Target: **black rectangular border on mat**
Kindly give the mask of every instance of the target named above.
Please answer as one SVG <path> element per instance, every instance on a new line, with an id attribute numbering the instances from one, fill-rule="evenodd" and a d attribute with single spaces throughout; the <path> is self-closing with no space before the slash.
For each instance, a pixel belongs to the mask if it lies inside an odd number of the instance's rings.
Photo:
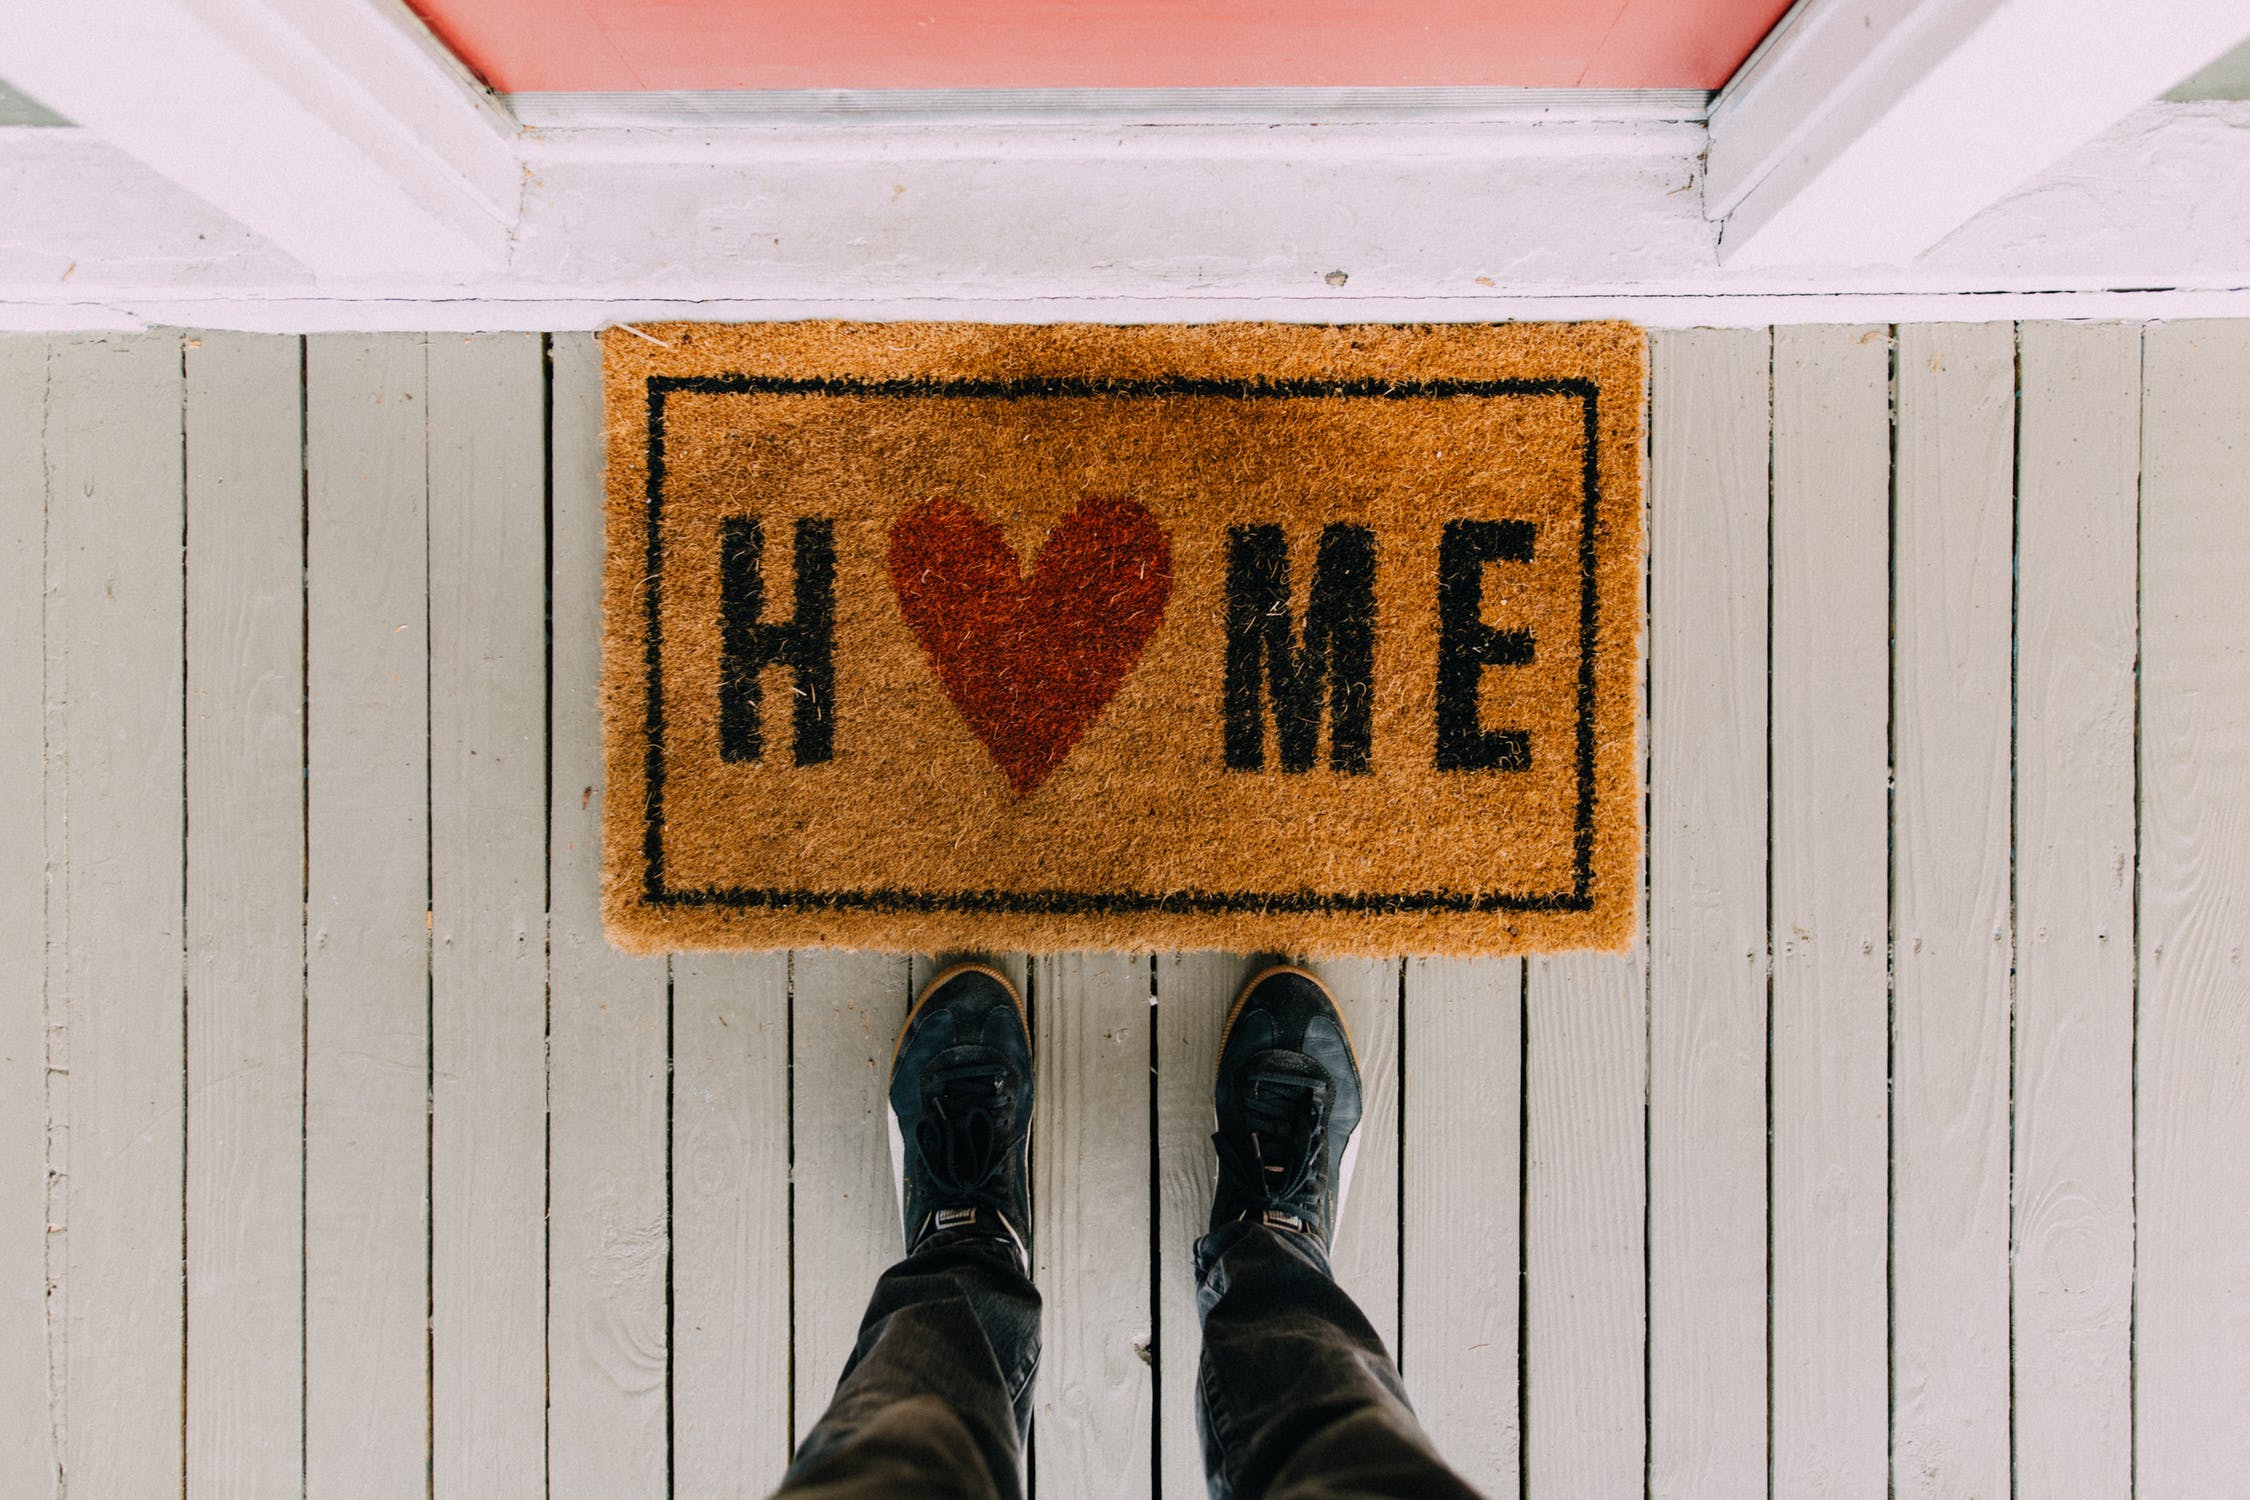
<path id="1" fill-rule="evenodd" d="M 1597 618 L 1596 537 L 1601 495 L 1597 382 L 1583 378 L 1399 381 L 1376 379 L 1255 381 L 1180 376 L 1116 381 L 1053 377 L 1006 380 L 864 379 L 718 375 L 647 377 L 645 733 L 644 898 L 658 906 L 722 906 L 746 909 L 914 911 L 1053 915 L 1553 911 L 1584 911 L 1592 908 L 1594 662 Z M 662 541 L 666 400 L 673 394 L 793 394 L 934 399 L 1076 397 L 1158 397 L 1415 399 L 1508 396 L 1569 396 L 1581 401 L 1584 429 L 1580 680 L 1576 735 L 1578 788 L 1572 889 L 1549 893 L 1235 891 L 1095 892 L 1062 890 L 941 892 L 901 889 L 830 891 L 744 887 L 669 888 L 663 881 L 664 732 L 661 625 Z"/>

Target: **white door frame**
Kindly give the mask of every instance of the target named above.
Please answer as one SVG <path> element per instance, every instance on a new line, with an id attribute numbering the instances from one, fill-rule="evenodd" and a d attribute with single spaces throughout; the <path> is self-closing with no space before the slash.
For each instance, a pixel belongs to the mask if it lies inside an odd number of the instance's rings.
<path id="1" fill-rule="evenodd" d="M 398 0 L 23 0 L 0 18 L 0 67 L 80 129 L 0 128 L 0 190 L 34 207 L 0 251 L 0 322 L 18 327 L 185 319 L 241 326 L 568 326 L 617 318 L 846 312 L 865 316 L 1465 318 L 1623 314 L 1646 322 L 1783 320 L 1842 315 L 1991 316 L 2002 307 L 2134 315 L 2250 309 L 2250 211 L 2237 144 L 2250 105 L 2148 103 L 2250 29 L 2238 0 L 1802 0 L 1706 112 L 1688 96 L 1567 96 L 1506 90 L 1108 98 L 1100 109 L 1050 93 L 756 101 L 637 95 L 526 99 L 530 126 L 462 69 Z M 201 208 L 153 185 L 152 172 L 217 214 L 191 251 L 164 250 Z"/>

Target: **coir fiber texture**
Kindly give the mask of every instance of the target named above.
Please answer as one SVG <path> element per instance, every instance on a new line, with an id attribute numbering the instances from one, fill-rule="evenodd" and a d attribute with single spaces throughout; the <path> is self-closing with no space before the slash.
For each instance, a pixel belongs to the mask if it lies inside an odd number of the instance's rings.
<path id="1" fill-rule="evenodd" d="M 605 906 L 611 938 L 629 950 L 822 946 L 904 949 L 1220 948 L 1318 954 L 1496 954 L 1628 946 L 1638 919 L 1644 337 L 1629 325 L 1106 327 L 806 323 L 642 326 L 604 334 L 608 439 Z"/>

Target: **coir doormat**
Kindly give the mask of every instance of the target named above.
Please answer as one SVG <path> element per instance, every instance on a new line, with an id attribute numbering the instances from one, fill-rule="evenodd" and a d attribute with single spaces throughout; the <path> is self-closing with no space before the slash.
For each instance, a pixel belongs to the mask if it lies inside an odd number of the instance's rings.
<path id="1" fill-rule="evenodd" d="M 1496 953 L 1625 946 L 1637 920 L 1644 338 L 1629 325 L 1453 327 L 805 325 L 619 327 L 604 334 L 608 438 L 606 911 L 613 940 L 629 949 L 813 946 L 908 949 L 1219 948 L 1317 953 Z"/>

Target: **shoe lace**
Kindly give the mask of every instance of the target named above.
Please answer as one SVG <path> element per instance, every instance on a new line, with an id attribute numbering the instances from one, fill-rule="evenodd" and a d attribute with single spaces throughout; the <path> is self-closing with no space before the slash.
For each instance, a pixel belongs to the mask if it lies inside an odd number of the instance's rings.
<path id="1" fill-rule="evenodd" d="M 1013 1099 L 1004 1078 L 982 1069 L 941 1080 L 916 1128 L 916 1145 L 934 1201 L 940 1206 L 979 1203 L 1004 1172 L 1015 1137 L 1008 1127 Z"/>
<path id="2" fill-rule="evenodd" d="M 1223 1133 L 1217 1138 L 1217 1150 L 1239 1179 L 1259 1183 L 1265 1204 L 1293 1204 L 1324 1179 L 1326 1163 L 1326 1128 L 1330 1107 L 1330 1091 L 1323 1081 L 1300 1073 L 1252 1065 L 1244 1080 L 1248 1086 L 1242 1109 L 1248 1129 L 1239 1135 Z"/>

